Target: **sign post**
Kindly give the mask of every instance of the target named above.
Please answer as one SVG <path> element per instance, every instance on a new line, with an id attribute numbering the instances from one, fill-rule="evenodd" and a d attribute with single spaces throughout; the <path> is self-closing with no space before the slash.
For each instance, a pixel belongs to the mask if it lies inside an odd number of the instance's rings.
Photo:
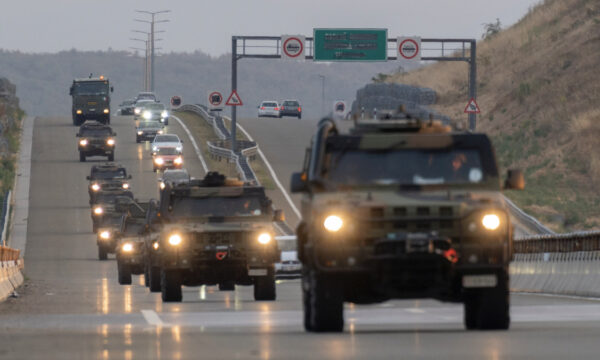
<path id="1" fill-rule="evenodd" d="M 314 54 L 313 61 L 387 61 L 387 29 L 313 29 Z"/>
<path id="2" fill-rule="evenodd" d="M 236 153 L 237 135 L 236 136 L 237 128 L 237 120 L 235 115 L 237 107 L 244 104 L 234 88 L 226 101 L 226 106 L 232 106 L 232 111 L 231 134 L 231 149 L 233 153 Z"/>
<path id="3" fill-rule="evenodd" d="M 305 37 L 301 35 L 283 35 L 281 38 L 281 58 L 285 60 L 304 60 L 305 46 Z"/>

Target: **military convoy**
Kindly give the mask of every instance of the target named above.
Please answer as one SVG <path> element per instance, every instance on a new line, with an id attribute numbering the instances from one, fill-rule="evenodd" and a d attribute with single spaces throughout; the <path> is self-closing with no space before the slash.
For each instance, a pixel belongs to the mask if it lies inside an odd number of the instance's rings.
<path id="1" fill-rule="evenodd" d="M 485 134 L 454 132 L 437 122 L 414 119 L 404 113 L 396 113 L 383 120 L 358 121 L 349 134 L 341 134 L 333 121 L 326 119 L 320 122 L 318 130 L 308 150 L 302 171 L 292 175 L 291 192 L 304 194 L 302 201 L 302 220 L 297 229 L 298 256 L 303 265 L 302 284 L 304 311 L 304 325 L 307 331 L 343 331 L 343 302 L 365 304 L 394 299 L 428 298 L 464 303 L 466 329 L 507 329 L 509 325 L 508 265 L 513 255 L 513 230 L 501 193 L 500 178 L 491 142 Z M 523 175 L 518 171 L 511 171 L 503 189 L 522 189 L 524 185 Z"/>

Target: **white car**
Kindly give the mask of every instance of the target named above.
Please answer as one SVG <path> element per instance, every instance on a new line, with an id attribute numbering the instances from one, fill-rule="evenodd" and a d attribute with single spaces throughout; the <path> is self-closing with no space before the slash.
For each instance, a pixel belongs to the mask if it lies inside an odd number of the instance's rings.
<path id="1" fill-rule="evenodd" d="M 296 278 L 301 276 L 302 265 L 297 256 L 297 251 L 281 251 L 281 261 L 275 264 L 275 274 L 277 278 Z"/>
<path id="2" fill-rule="evenodd" d="M 280 106 L 277 101 L 263 101 L 259 107 L 258 108 L 258 117 L 281 117 L 280 112 Z"/>
<path id="3" fill-rule="evenodd" d="M 142 100 L 138 100 L 135 102 L 134 111 L 134 120 L 137 120 L 141 115 L 143 109 L 145 105 L 151 104 L 155 103 L 155 101 L 150 99 L 140 99 Z"/>
<path id="4" fill-rule="evenodd" d="M 151 144 L 151 150 L 152 154 L 155 154 L 159 148 L 168 147 L 175 148 L 177 152 L 182 153 L 183 149 L 183 141 L 181 141 L 177 135 L 173 134 L 163 134 L 156 136 Z"/>

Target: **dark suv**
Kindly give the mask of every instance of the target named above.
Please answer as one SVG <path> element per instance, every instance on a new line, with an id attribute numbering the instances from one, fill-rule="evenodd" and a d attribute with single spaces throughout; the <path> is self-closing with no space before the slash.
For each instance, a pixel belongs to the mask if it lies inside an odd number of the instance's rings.
<path id="1" fill-rule="evenodd" d="M 102 191 L 113 190 L 126 190 L 130 189 L 129 179 L 131 179 L 131 175 L 127 175 L 127 171 L 123 166 L 112 163 L 104 163 L 104 164 L 92 166 L 90 173 L 91 174 L 85 178 L 89 181 L 88 190 L 90 201 L 90 205 L 93 205 L 96 201 L 96 195 Z"/>
<path id="2" fill-rule="evenodd" d="M 280 108 L 280 117 L 287 116 L 291 116 L 296 117 L 301 120 L 302 114 L 302 109 L 298 101 L 296 100 L 284 100 Z"/>
<path id="3" fill-rule="evenodd" d="M 114 137 L 118 134 L 113 132 L 110 126 L 94 121 L 86 121 L 80 128 L 76 136 L 79 138 L 78 147 L 81 162 L 85 162 L 87 156 L 107 156 L 109 161 L 114 161 L 115 141 Z"/>

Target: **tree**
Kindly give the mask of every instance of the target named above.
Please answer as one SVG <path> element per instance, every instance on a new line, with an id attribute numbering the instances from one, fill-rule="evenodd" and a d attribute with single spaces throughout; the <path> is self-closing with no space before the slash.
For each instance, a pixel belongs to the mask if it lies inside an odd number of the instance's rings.
<path id="1" fill-rule="evenodd" d="M 484 28 L 484 32 L 482 35 L 482 39 L 486 40 L 491 38 L 497 34 L 502 30 L 502 26 L 500 21 L 497 17 L 495 22 L 485 23 L 482 24 Z"/>

